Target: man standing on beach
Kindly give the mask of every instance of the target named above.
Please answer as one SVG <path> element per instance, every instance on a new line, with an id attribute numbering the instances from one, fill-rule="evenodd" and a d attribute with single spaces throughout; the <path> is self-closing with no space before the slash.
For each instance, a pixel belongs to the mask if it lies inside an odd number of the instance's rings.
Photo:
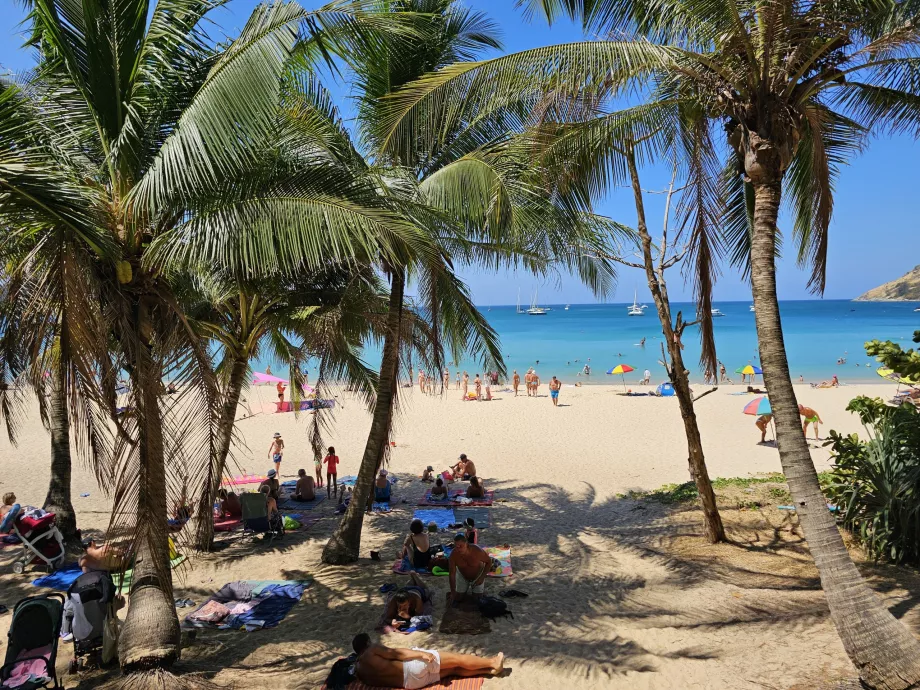
<path id="1" fill-rule="evenodd" d="M 279 381 L 276 386 L 278 397 L 278 407 L 277 412 L 281 412 L 284 411 L 284 396 L 286 388 L 283 383 Z"/>
<path id="2" fill-rule="evenodd" d="M 538 396 L 538 388 L 540 384 L 539 374 L 535 371 L 533 371 L 532 378 L 532 385 L 534 398 Z"/>
<path id="3" fill-rule="evenodd" d="M 464 370 L 462 380 L 462 400 L 467 400 L 469 379 L 468 373 Z"/>
<path id="4" fill-rule="evenodd" d="M 464 598 L 470 592 L 477 598 L 481 598 L 484 593 L 484 581 L 486 576 L 491 568 L 491 557 L 480 547 L 469 543 L 464 533 L 458 533 L 454 539 L 454 546 L 449 559 L 449 581 L 450 591 L 449 600 L 451 604 Z"/>
<path id="5" fill-rule="evenodd" d="M 515 398 L 518 394 L 518 390 L 520 382 L 520 376 L 515 369 L 513 372 L 513 386 Z"/>
<path id="6" fill-rule="evenodd" d="M 720 382 L 725 382 L 726 380 L 726 368 L 724 364 L 720 360 L 719 362 Z"/>
<path id="7" fill-rule="evenodd" d="M 449 369 L 445 368 L 443 374 L 443 381 L 444 391 L 449 390 L 449 386 L 450 378 Z"/>
<path id="8" fill-rule="evenodd" d="M 817 411 L 809 407 L 799 404 L 798 407 L 799 413 L 804 417 L 803 430 L 803 434 L 807 435 L 807 428 L 809 423 L 814 424 L 815 435 L 815 439 L 819 440 L 819 423 L 823 423 Z"/>
<path id="9" fill-rule="evenodd" d="M 549 383 L 550 396 L 554 407 L 558 406 L 558 401 L 559 391 L 561 387 L 561 382 L 554 375 Z"/>
<path id="10" fill-rule="evenodd" d="M 648 385 L 650 384 L 651 374 L 650 370 L 646 369 L 644 372 L 643 377 L 643 384 Z"/>
<path id="11" fill-rule="evenodd" d="M 275 467 L 275 471 L 280 477 L 280 468 L 283 457 L 284 447 L 284 443 L 280 433 L 276 432 L 273 436 L 273 441 L 268 452 L 268 456 L 273 460 Z"/>
<path id="12" fill-rule="evenodd" d="M 527 371 L 524 378 L 526 391 L 528 397 L 530 397 L 532 393 L 532 386 L 533 370 L 532 368 Z"/>
<path id="13" fill-rule="evenodd" d="M 425 373 L 419 368 L 418 382 L 421 393 L 425 394 L 425 384 L 426 380 Z"/>

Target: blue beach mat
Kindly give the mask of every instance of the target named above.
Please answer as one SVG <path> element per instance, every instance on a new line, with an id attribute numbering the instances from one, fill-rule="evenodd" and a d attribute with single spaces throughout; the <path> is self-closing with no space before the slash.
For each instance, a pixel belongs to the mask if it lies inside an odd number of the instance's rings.
<path id="1" fill-rule="evenodd" d="M 294 500 L 290 498 L 279 504 L 279 510 L 286 511 L 297 511 L 312 510 L 326 499 L 326 494 L 316 494 L 316 498 L 312 501 L 303 502 Z"/>
<path id="2" fill-rule="evenodd" d="M 67 591 L 70 587 L 82 573 L 82 570 L 78 563 L 71 563 L 63 566 L 52 573 L 36 579 L 31 582 L 32 586 L 48 588 L 59 591 Z"/>
<path id="3" fill-rule="evenodd" d="M 449 508 L 437 508 L 433 509 L 415 509 L 413 517 L 421 520 L 426 526 L 430 522 L 434 522 L 438 527 L 438 529 L 446 529 L 452 524 L 456 524 L 457 521 L 453 509 Z"/>

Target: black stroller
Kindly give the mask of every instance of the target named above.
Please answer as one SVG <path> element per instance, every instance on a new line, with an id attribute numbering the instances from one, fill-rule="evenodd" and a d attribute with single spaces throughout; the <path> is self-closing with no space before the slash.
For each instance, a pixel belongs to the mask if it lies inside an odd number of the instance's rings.
<path id="1" fill-rule="evenodd" d="M 0 686 L 5 686 L 10 679 L 17 679 L 14 686 L 19 690 L 36 690 L 40 688 L 62 689 L 57 680 L 55 667 L 58 641 L 62 624 L 64 601 L 64 596 L 58 592 L 43 596 L 28 597 L 17 603 L 13 612 L 4 664 L 0 669 Z"/>
<path id="2" fill-rule="evenodd" d="M 71 635 L 74 647 L 73 657 L 70 662 L 69 670 L 72 674 L 83 669 L 88 661 L 92 661 L 96 666 L 102 666 L 102 653 L 105 625 L 109 616 L 114 616 L 115 586 L 109 573 L 104 571 L 90 571 L 79 576 L 69 588 L 64 609 L 63 632 L 65 636 Z"/>

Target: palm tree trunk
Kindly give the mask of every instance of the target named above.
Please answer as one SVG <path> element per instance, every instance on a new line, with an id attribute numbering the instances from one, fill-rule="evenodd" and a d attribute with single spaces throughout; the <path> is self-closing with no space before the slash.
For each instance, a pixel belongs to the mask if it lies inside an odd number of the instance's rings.
<path id="1" fill-rule="evenodd" d="M 703 509 L 706 537 L 710 543 L 725 541 L 726 537 L 706 465 L 701 439 L 689 383 L 689 373 L 683 363 L 680 343 L 671 320 L 671 313 L 664 272 L 664 255 L 657 273 L 654 263 L 651 237 L 648 230 L 641 187 L 633 149 L 626 151 L 627 164 L 630 174 L 637 214 L 637 227 L 643 248 L 643 263 L 649 287 L 654 300 L 671 361 L 668 373 L 678 399 L 688 445 L 688 462 L 691 479 L 695 482 Z"/>
<path id="2" fill-rule="evenodd" d="M 248 357 L 238 357 L 233 361 L 218 425 L 218 433 L 216 455 L 205 481 L 205 485 L 196 515 L 196 549 L 200 551 L 210 551 L 213 547 L 214 528 L 212 514 L 212 510 L 226 465 L 226 461 L 229 453 L 237 411 L 248 369 Z"/>
<path id="3" fill-rule="evenodd" d="M 162 422 L 159 404 L 161 373 L 152 355 L 148 334 L 153 330 L 146 298 L 141 297 L 137 308 L 136 363 L 132 374 L 139 435 L 139 482 L 134 570 L 130 593 L 130 604 L 119 641 L 119 661 L 124 672 L 141 672 L 171 666 L 178 657 L 180 648 L 180 629 L 172 598 L 172 586 L 169 562 L 168 533 L 166 529 L 167 501 Z"/>
<path id="4" fill-rule="evenodd" d="M 71 485 L 72 465 L 71 461 L 69 413 L 67 401 L 65 358 L 63 353 L 53 371 L 55 380 L 52 384 L 48 418 L 51 438 L 51 462 L 49 487 L 42 509 L 56 514 L 56 523 L 66 541 L 71 542 L 79 540 L 75 514 L 71 497 Z"/>
<path id="5" fill-rule="evenodd" d="M 776 290 L 775 247 L 778 214 L 781 196 L 781 175 L 775 175 L 772 181 L 754 183 L 755 201 L 753 237 L 751 250 L 753 298 L 763 374 L 774 416 L 780 458 L 800 523 L 819 572 L 831 615 L 846 651 L 864 683 L 872 688 L 888 690 L 911 688 L 920 684 L 920 643 L 888 610 L 883 603 L 865 583 L 850 557 L 833 517 L 827 507 L 802 429 L 785 351 Z"/>
<path id="6" fill-rule="evenodd" d="M 382 455 L 381 450 L 389 440 L 390 422 L 392 417 L 400 344 L 400 330 L 405 284 L 405 273 L 401 267 L 391 271 L 392 279 L 386 332 L 384 341 L 378 391 L 374 409 L 371 427 L 352 497 L 343 519 L 324 549 L 322 559 L 323 563 L 338 565 L 354 562 L 358 558 L 364 514 L 368 498 L 371 494 L 378 462 Z"/>

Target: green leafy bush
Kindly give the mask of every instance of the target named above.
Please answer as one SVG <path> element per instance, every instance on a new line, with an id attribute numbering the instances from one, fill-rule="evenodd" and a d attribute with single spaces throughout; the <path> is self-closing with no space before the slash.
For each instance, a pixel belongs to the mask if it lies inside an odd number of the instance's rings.
<path id="1" fill-rule="evenodd" d="M 835 465 L 824 488 L 829 498 L 837 504 L 842 514 L 844 523 L 860 540 L 874 559 L 883 559 L 898 563 L 920 563 L 920 414 L 911 404 L 896 408 L 885 405 L 881 400 L 859 397 L 851 401 L 847 409 L 858 414 L 866 430 L 866 440 L 860 439 L 857 434 L 843 435 L 831 430 L 829 444 L 835 457 Z"/>

